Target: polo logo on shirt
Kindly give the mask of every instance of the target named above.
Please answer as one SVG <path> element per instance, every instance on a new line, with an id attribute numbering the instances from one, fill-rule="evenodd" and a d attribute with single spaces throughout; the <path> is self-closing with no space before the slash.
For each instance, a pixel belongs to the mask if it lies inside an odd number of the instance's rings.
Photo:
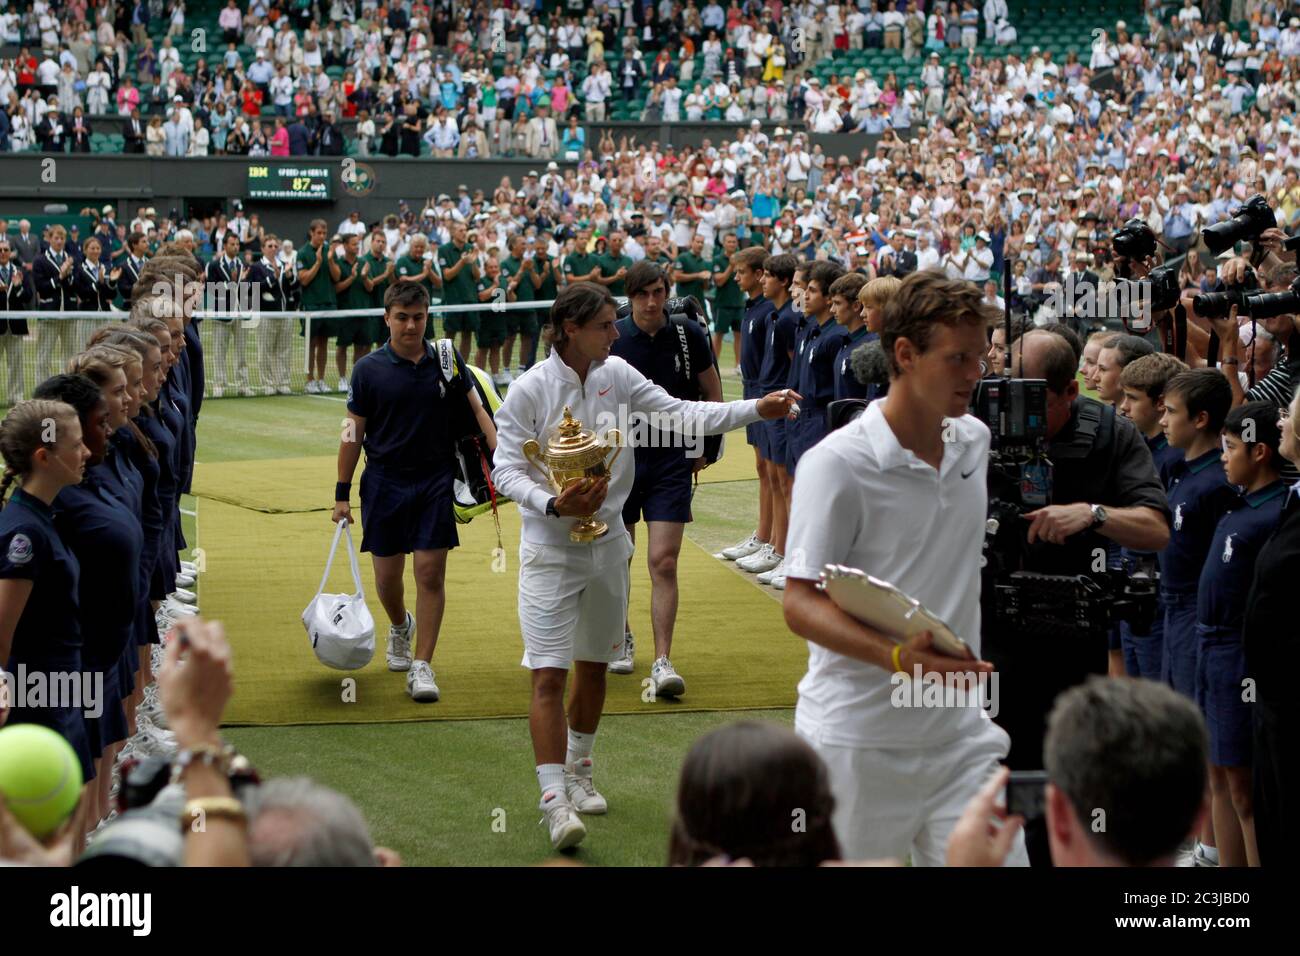
<path id="1" fill-rule="evenodd" d="M 1175 530 L 1181 530 L 1183 525 L 1182 503 L 1176 506 L 1173 526 Z"/>
<path id="2" fill-rule="evenodd" d="M 1232 540 L 1235 534 L 1229 534 L 1225 541 L 1225 545 L 1222 556 L 1222 560 L 1225 564 L 1231 561 L 1233 555 Z"/>
<path id="3" fill-rule="evenodd" d="M 11 540 L 7 554 L 8 561 L 15 565 L 25 565 L 31 561 L 33 554 L 33 548 L 31 540 L 25 535 L 20 533 L 15 535 Z"/>

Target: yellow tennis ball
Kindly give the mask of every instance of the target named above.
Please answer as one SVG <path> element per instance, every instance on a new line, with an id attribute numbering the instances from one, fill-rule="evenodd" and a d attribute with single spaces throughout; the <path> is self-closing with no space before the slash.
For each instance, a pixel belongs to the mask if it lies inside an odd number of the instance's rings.
<path id="1" fill-rule="evenodd" d="M 44 839 L 54 833 L 71 814 L 78 803 L 83 781 L 79 759 L 70 744 L 55 731 L 39 725 L 19 724 L 0 729 L 0 791 L 8 809 L 35 838 Z"/>

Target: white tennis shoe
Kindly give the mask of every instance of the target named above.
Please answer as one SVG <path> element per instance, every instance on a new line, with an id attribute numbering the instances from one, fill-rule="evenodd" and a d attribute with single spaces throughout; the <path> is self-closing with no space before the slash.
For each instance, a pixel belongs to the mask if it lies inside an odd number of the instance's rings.
<path id="1" fill-rule="evenodd" d="M 565 768 L 565 782 L 566 796 L 578 813 L 596 815 L 605 814 L 608 809 L 607 801 L 595 788 L 593 780 L 593 763 L 591 757 L 584 757 Z"/>
<path id="2" fill-rule="evenodd" d="M 440 692 L 434 680 L 434 674 L 428 662 L 418 660 L 411 663 L 407 678 L 407 693 L 415 702 L 437 702 L 440 698 Z"/>
<path id="3" fill-rule="evenodd" d="M 559 850 L 567 849 L 575 846 L 585 838 L 587 831 L 585 826 L 579 818 L 575 809 L 565 794 L 555 789 L 543 794 L 539 807 L 545 815 L 540 822 L 548 825 L 551 842 L 554 849 Z"/>
<path id="4" fill-rule="evenodd" d="M 405 624 L 401 626 L 390 626 L 387 643 L 387 665 L 389 670 L 394 672 L 407 671 L 412 665 L 412 659 L 410 643 L 414 622 L 412 615 L 407 611 Z"/>
<path id="5" fill-rule="evenodd" d="M 631 631 L 625 631 L 623 647 L 621 656 L 609 664 L 608 669 L 610 673 L 619 674 L 631 674 L 634 670 L 634 639 Z"/>
<path id="6" fill-rule="evenodd" d="M 730 561 L 736 561 L 754 554 L 761 550 L 766 543 L 758 539 L 755 532 L 742 542 L 736 545 L 724 549 L 718 554 L 721 558 Z"/>
<path id="7" fill-rule="evenodd" d="M 751 573 L 760 573 L 769 571 L 776 567 L 781 561 L 781 556 L 775 553 L 772 544 L 766 543 L 759 550 L 749 556 L 736 561 L 736 566 L 742 570 Z"/>

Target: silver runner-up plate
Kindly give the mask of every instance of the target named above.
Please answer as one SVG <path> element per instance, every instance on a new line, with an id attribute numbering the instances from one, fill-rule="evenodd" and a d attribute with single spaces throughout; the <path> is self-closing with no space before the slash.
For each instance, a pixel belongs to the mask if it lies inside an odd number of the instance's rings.
<path id="1" fill-rule="evenodd" d="M 859 621 L 900 642 L 920 632 L 930 631 L 933 636 L 935 650 L 946 656 L 964 659 L 975 659 L 971 649 L 944 621 L 892 584 L 855 569 L 837 565 L 825 565 L 817 585 L 838 607 Z"/>

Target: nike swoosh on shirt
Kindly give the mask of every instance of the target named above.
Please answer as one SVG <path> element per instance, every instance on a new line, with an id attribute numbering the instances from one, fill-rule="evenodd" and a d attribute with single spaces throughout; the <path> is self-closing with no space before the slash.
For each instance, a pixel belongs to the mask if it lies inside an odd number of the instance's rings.
<path id="1" fill-rule="evenodd" d="M 978 468 L 972 468 L 970 472 L 963 473 L 961 476 L 963 480 L 969 478 Z"/>
<path id="2" fill-rule="evenodd" d="M 608 386 L 603 390 L 598 391 L 598 396 L 603 396 L 609 392 L 612 388 L 612 386 Z"/>

